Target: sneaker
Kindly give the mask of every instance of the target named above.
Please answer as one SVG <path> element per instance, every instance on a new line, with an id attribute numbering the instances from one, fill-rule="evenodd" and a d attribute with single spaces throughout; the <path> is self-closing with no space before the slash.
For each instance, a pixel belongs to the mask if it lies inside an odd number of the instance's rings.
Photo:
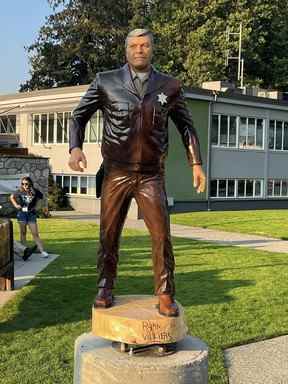
<path id="1" fill-rule="evenodd" d="M 29 259 L 28 258 L 32 255 L 33 252 L 31 248 L 26 247 L 24 251 L 24 254 L 22 258 L 24 262 L 25 261 Z"/>
<path id="2" fill-rule="evenodd" d="M 43 258 L 48 258 L 49 256 L 49 254 L 47 252 L 43 251 L 42 253 L 41 251 L 40 257 Z"/>

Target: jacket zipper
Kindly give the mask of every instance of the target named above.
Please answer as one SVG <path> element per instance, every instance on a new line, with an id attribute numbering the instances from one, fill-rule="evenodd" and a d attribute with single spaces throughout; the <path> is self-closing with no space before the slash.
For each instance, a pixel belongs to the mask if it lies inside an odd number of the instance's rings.
<path id="1" fill-rule="evenodd" d="M 141 138 L 143 127 L 143 113 L 142 111 L 143 99 L 142 97 L 139 105 L 140 109 L 139 119 L 140 117 L 140 126 L 138 130 L 137 143 L 137 155 L 139 152 L 139 155 L 137 157 L 137 162 L 141 164 L 142 155 L 142 151 Z"/>

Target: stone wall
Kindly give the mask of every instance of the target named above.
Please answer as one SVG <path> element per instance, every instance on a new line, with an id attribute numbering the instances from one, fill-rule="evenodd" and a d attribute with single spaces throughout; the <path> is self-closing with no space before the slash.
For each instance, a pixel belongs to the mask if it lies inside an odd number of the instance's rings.
<path id="1" fill-rule="evenodd" d="M 27 174 L 33 181 L 35 188 L 39 189 L 43 193 L 44 197 L 41 203 L 42 207 L 47 209 L 48 203 L 48 186 L 49 164 L 49 159 L 40 157 L 32 156 L 0 156 L 0 179 L 2 175 L 20 175 Z M 10 194 L 0 194 L 0 206 L 3 206 L 0 210 L 0 216 L 13 216 L 13 213 L 15 213 L 15 209 L 10 202 L 9 198 Z"/>

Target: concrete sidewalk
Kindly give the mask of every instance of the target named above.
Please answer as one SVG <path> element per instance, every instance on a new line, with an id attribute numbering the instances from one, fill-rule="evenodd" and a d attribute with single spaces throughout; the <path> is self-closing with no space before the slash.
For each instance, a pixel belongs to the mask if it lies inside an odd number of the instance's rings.
<path id="1" fill-rule="evenodd" d="M 264 251 L 286 253 L 288 253 L 288 241 L 267 237 L 230 232 L 208 229 L 197 227 L 193 227 L 175 224 L 171 224 L 171 235 L 177 237 L 189 238 L 194 240 L 214 242 L 224 245 L 233 246 L 245 247 L 257 249 Z M 99 215 L 82 213 L 73 211 L 56 211 L 52 213 L 52 217 L 73 220 L 92 221 L 99 224 L 100 220 Z M 144 230 L 148 231 L 143 220 L 135 220 L 127 218 L 125 225 L 126 228 Z"/>
<path id="2" fill-rule="evenodd" d="M 22 287 L 27 284 L 41 271 L 46 268 L 49 263 L 55 260 L 59 255 L 49 254 L 49 257 L 44 259 L 40 258 L 39 254 L 34 253 L 30 256 L 28 260 L 24 261 L 18 255 L 14 256 L 14 290 L 10 291 L 0 291 L 0 308 L 13 297 L 17 294 Z"/>
<path id="3" fill-rule="evenodd" d="M 288 354 L 288 336 L 282 336 L 271 339 L 228 349 L 224 353 L 225 361 L 225 365 L 228 370 L 229 378 L 229 384 L 288 384 L 288 362 L 287 358 Z"/>
<path id="4" fill-rule="evenodd" d="M 288 253 L 288 241 L 268 237 L 264 237 L 255 235 L 244 234 L 232 232 L 228 232 L 217 230 L 208 229 L 196 227 L 191 227 L 180 225 L 172 224 L 171 229 L 172 235 L 178 237 L 190 238 L 195 240 L 204 241 L 215 242 L 223 245 L 245 247 L 252 248 L 264 251 L 286 253 Z"/>

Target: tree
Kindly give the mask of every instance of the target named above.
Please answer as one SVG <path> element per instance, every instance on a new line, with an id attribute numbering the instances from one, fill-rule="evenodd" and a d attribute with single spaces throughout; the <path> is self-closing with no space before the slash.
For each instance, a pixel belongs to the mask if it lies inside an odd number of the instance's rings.
<path id="1" fill-rule="evenodd" d="M 157 1 L 156 13 L 153 18 L 152 28 L 157 34 L 160 40 L 158 57 L 161 68 L 181 78 L 186 85 L 199 85 L 204 81 L 222 79 L 228 79 L 229 73 L 225 65 L 225 53 L 228 48 L 233 52 L 237 52 L 237 39 L 228 46 L 225 33 L 227 26 L 231 31 L 238 32 L 241 21 L 243 25 L 242 45 L 245 62 L 245 84 L 257 84 L 267 87 L 277 87 L 283 89 L 287 88 L 288 82 L 288 48 L 287 3 L 279 0 L 181 0 L 169 2 L 171 6 L 164 6 L 163 0 Z"/>
<path id="2" fill-rule="evenodd" d="M 41 28 L 36 42 L 27 49 L 29 54 L 31 69 L 31 79 L 21 86 L 20 91 L 71 85 L 86 84 L 92 81 L 96 72 L 118 67 L 124 63 L 125 59 L 123 42 L 130 28 L 136 23 L 144 23 L 144 6 L 143 1 L 116 0 L 112 2 L 108 0 L 48 0 L 55 13 L 48 17 L 45 25 Z"/>
<path id="3" fill-rule="evenodd" d="M 31 62 L 31 79 L 20 87 L 22 91 L 57 86 L 84 84 L 91 82 L 96 72 L 116 68 L 124 63 L 124 41 L 126 35 L 131 28 L 146 26 L 155 32 L 156 36 L 155 62 L 160 70 L 174 75 L 182 80 L 186 86 L 201 85 L 202 81 L 225 79 L 231 78 L 231 70 L 225 66 L 226 49 L 236 53 L 238 44 L 237 38 L 228 44 L 226 38 L 226 28 L 237 33 L 241 21 L 243 26 L 242 44 L 245 63 L 245 84 L 260 84 L 265 87 L 275 87 L 285 90 L 288 84 L 288 26 L 286 21 L 288 14 L 288 3 L 278 0 L 116 0 L 112 2 L 107 0 L 49 0 L 55 13 L 48 18 L 46 24 L 41 28 L 37 41 L 28 48 Z"/>

